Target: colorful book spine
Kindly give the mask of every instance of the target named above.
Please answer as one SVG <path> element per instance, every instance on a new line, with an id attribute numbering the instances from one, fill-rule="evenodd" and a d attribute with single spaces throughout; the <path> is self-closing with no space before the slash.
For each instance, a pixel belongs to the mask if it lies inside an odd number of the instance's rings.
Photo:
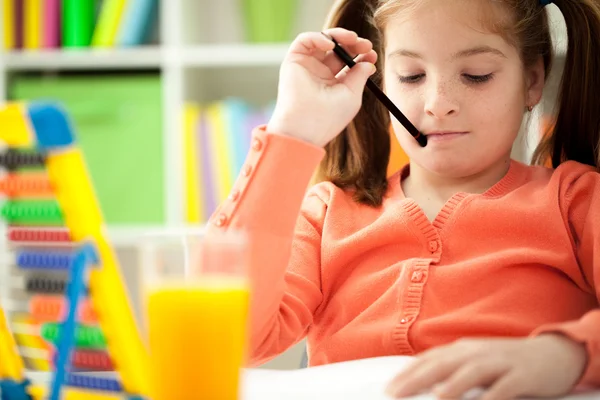
<path id="1" fill-rule="evenodd" d="M 47 49 L 58 48 L 60 45 L 60 0 L 43 0 L 43 13 L 42 11 L 43 18 L 43 47 Z"/>
<path id="2" fill-rule="evenodd" d="M 95 21 L 95 0 L 62 0 L 61 5 L 61 20 L 62 34 L 61 41 L 63 47 L 71 48 L 86 47 L 90 45 L 93 30 Z"/>
<path id="3" fill-rule="evenodd" d="M 119 27 L 117 38 L 117 46 L 125 47 L 143 44 L 147 39 L 157 15 L 158 7 L 158 0 L 129 0 L 124 11 L 122 21 Z"/>
<path id="4" fill-rule="evenodd" d="M 210 127 L 206 112 L 202 112 L 199 119 L 197 133 L 199 138 L 197 141 L 198 149 L 197 153 L 200 159 L 198 165 L 201 169 L 200 175 L 203 185 L 204 200 L 203 202 L 204 208 L 203 213 L 208 218 L 216 209 L 218 202 L 218 196 L 216 186 L 216 176 L 215 165 L 212 161 L 211 135 L 209 131 Z"/>
<path id="5" fill-rule="evenodd" d="M 185 185 L 186 201 L 185 205 L 186 213 L 186 222 L 192 224 L 200 223 L 204 218 L 204 213 L 203 196 L 200 195 L 200 191 L 203 186 L 201 179 L 200 169 L 198 168 L 199 158 L 197 152 L 198 151 L 196 129 L 200 113 L 199 105 L 186 104 L 184 110 L 184 143 L 185 165 Z"/>
<path id="6" fill-rule="evenodd" d="M 223 202 L 228 196 L 233 184 L 231 169 L 232 161 L 230 150 L 231 146 L 228 142 L 227 128 L 226 123 L 226 113 L 225 108 L 222 103 L 213 103 L 207 107 L 207 115 L 209 122 L 212 144 L 211 151 L 213 165 L 217 172 L 217 198 L 219 203 Z"/>
<path id="7" fill-rule="evenodd" d="M 24 47 L 28 50 L 36 50 L 41 48 L 42 36 L 42 0 L 25 0 L 24 7 L 25 22 L 24 25 L 25 30 L 24 37 Z"/>
<path id="8" fill-rule="evenodd" d="M 13 26 L 14 30 L 15 46 L 16 49 L 22 49 L 24 46 L 24 21 L 25 17 L 24 13 L 25 7 L 25 0 L 14 0 L 14 22 Z"/>
<path id="9" fill-rule="evenodd" d="M 228 153 L 224 161 L 228 163 L 227 171 L 230 175 L 229 180 L 232 186 L 235 181 L 239 170 L 237 170 L 236 148 L 238 144 L 236 140 L 236 132 L 237 134 L 236 123 L 233 114 L 232 100 L 228 99 L 223 103 L 221 105 L 222 112 L 224 141 L 225 151 Z"/>
<path id="10" fill-rule="evenodd" d="M 231 170 L 232 174 L 232 179 L 234 182 L 242 168 L 246 158 L 247 152 L 250 146 L 249 137 L 244 134 L 245 124 L 245 119 L 249 112 L 247 104 L 238 99 L 228 99 L 226 103 L 228 114 L 228 125 L 229 141 L 231 148 L 233 165 Z"/>
<path id="11" fill-rule="evenodd" d="M 92 37 L 92 47 L 114 47 L 116 43 L 117 34 L 127 2 L 126 0 L 104 0 L 100 13 L 97 24 Z"/>
<path id="12" fill-rule="evenodd" d="M 3 19 L 2 23 L 3 27 L 4 47 L 7 51 L 15 48 L 15 18 L 15 4 L 14 0 L 3 0 L 2 8 L 3 14 Z"/>

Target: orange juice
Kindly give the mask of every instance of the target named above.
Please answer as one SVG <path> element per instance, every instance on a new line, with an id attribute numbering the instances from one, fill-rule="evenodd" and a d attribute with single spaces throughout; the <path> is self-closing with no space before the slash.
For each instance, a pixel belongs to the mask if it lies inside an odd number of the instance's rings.
<path id="1" fill-rule="evenodd" d="M 243 281 L 231 279 L 213 279 L 200 283 L 169 284 L 150 290 L 147 298 L 149 339 L 153 389 L 152 400 L 238 400 L 240 371 L 244 357 L 249 290 Z"/>

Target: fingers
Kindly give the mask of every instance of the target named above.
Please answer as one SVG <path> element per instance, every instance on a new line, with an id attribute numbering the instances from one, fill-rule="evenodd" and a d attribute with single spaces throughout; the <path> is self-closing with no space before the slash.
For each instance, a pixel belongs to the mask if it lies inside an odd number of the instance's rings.
<path id="1" fill-rule="evenodd" d="M 290 48 L 289 52 L 293 55 L 310 56 L 315 58 L 327 66 L 335 77 L 346 65 L 333 53 L 334 43 L 326 35 L 334 38 L 354 59 L 356 55 L 365 55 L 367 56 L 363 61 L 375 64 L 377 60 L 377 54 L 373 51 L 372 53 L 373 46 L 370 40 L 358 37 L 357 33 L 341 28 L 331 28 L 321 32 L 306 32 L 302 33 L 295 39 Z"/>
<path id="2" fill-rule="evenodd" d="M 341 61 L 339 59 L 335 54 L 327 55 L 328 59 L 330 56 L 336 59 L 334 62 L 335 66 L 328 65 L 328 67 L 335 75 L 336 71 L 340 72 L 337 75 L 338 79 L 342 79 L 346 75 L 349 70 L 349 67 L 343 67 L 339 71 Z M 355 61 L 357 64 L 363 62 L 375 65 L 377 61 L 377 53 L 373 50 L 372 50 L 365 54 L 362 54 L 355 58 Z M 324 61 L 327 63 L 327 60 Z"/>
<path id="3" fill-rule="evenodd" d="M 397 398 L 415 395 L 424 390 L 429 389 L 436 384 L 445 381 L 463 361 L 457 358 L 447 358 L 436 362 L 425 362 L 396 377 L 388 387 L 386 391 L 389 395 Z"/>
<path id="4" fill-rule="evenodd" d="M 345 51 L 356 61 L 356 56 L 359 55 L 370 54 L 369 59 L 364 61 L 370 62 L 374 64 L 377 60 L 377 54 L 373 51 L 373 45 L 371 41 L 365 38 L 357 37 L 342 43 L 335 34 L 330 34 L 329 31 L 324 31 L 325 34 L 332 36 Z M 346 65 L 335 53 L 329 52 L 322 61 L 331 69 L 331 71 L 335 74 L 341 71 Z"/>
<path id="5" fill-rule="evenodd" d="M 506 374 L 489 388 L 480 398 L 480 400 L 500 400 L 513 399 L 525 394 L 526 394 L 526 389 L 517 383 L 521 380 L 513 374 Z"/>
<path id="6" fill-rule="evenodd" d="M 446 398 L 460 398 L 471 389 L 482 387 L 486 387 L 490 384 L 495 381 L 503 375 L 507 373 L 509 367 L 495 363 L 482 363 L 472 362 L 461 367 L 442 384 L 437 387 L 435 392 L 439 397 Z"/>
<path id="7" fill-rule="evenodd" d="M 368 78 L 376 72 L 376 68 L 373 64 L 361 62 L 357 64 L 351 69 L 346 72 L 343 77 L 338 77 L 338 81 L 342 83 L 352 92 L 356 94 L 360 94 L 363 92 Z"/>
<path id="8" fill-rule="evenodd" d="M 289 54 L 296 54 L 315 57 L 320 60 L 324 59 L 328 51 L 331 51 L 334 47 L 334 43 L 321 34 L 313 32 L 305 32 L 298 35 L 296 39 L 292 43 L 289 50 Z"/>

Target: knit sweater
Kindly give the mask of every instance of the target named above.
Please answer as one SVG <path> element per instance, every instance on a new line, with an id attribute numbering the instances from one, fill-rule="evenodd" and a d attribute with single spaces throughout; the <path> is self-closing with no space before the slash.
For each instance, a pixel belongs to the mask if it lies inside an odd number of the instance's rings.
<path id="1" fill-rule="evenodd" d="M 265 132 L 265 126 L 255 129 L 249 154 L 228 200 L 222 203 L 210 219 L 211 230 L 245 229 L 250 239 L 250 276 L 252 285 L 250 332 L 250 366 L 264 363 L 307 336 L 310 366 L 355 359 L 391 355 L 410 355 L 466 337 L 526 337 L 547 332 L 560 332 L 586 345 L 589 361 L 580 383 L 600 385 L 600 175 L 589 166 L 567 161 L 555 170 L 512 162 L 506 175 L 483 194 L 455 193 L 431 222 L 416 202 L 403 194 L 401 180 L 410 173 L 408 166 L 391 178 L 383 204 L 376 208 L 356 203 L 351 194 L 326 181 L 306 190 L 314 170 L 324 155 L 323 149 L 295 139 Z"/>

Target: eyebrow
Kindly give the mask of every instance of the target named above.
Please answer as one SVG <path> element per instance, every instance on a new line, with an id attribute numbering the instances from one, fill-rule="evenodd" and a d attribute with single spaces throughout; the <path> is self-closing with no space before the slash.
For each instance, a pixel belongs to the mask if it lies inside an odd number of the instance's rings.
<path id="1" fill-rule="evenodd" d="M 506 55 L 499 50 L 495 48 L 488 46 L 479 46 L 461 51 L 456 53 L 451 56 L 451 59 L 454 60 L 458 58 L 464 58 L 482 54 L 490 54 L 498 56 L 503 58 L 507 58 Z M 420 54 L 409 50 L 404 49 L 400 49 L 394 51 L 390 53 L 389 58 L 400 56 L 420 59 L 424 58 Z"/>

